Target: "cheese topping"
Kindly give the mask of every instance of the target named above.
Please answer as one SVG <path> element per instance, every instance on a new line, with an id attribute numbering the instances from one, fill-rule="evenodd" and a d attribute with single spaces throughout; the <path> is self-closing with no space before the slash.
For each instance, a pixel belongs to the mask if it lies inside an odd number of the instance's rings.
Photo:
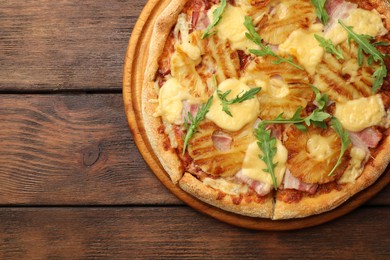
<path id="1" fill-rule="evenodd" d="M 386 114 L 381 96 L 379 94 L 365 98 L 365 97 L 346 102 L 347 103 L 336 103 L 335 117 L 339 119 L 343 127 L 349 131 L 358 132 L 368 127 L 380 124 L 382 120 L 386 115 Z"/>
<path id="2" fill-rule="evenodd" d="M 363 169 L 362 164 L 366 157 L 366 153 L 363 149 L 355 147 L 352 147 L 352 148 L 350 152 L 351 159 L 348 167 L 338 182 L 341 183 L 349 183 L 354 181 L 358 177 L 359 177 Z"/>
<path id="3" fill-rule="evenodd" d="M 267 168 L 265 162 L 259 158 L 259 154 L 261 157 L 263 154 L 258 145 L 256 140 L 250 144 L 247 149 L 243 163 L 242 174 L 254 180 L 273 185 L 271 175 L 267 172 L 262 171 Z M 275 168 L 275 175 L 277 182 L 277 186 L 279 186 L 283 179 L 286 168 L 287 154 L 288 154 L 287 150 L 283 145 L 280 140 L 277 139 L 276 145 L 277 149 L 277 152 L 273 160 L 273 162 L 278 164 Z"/>
<path id="4" fill-rule="evenodd" d="M 225 179 L 219 178 L 220 179 L 205 178 L 203 181 L 204 184 L 213 188 L 221 191 L 227 194 L 234 195 L 244 194 L 248 192 L 248 186 L 231 182 L 226 181 Z"/>
<path id="5" fill-rule="evenodd" d="M 277 78 L 273 78 L 271 79 L 270 80 L 270 86 L 268 90 L 269 94 L 271 94 L 273 97 L 280 98 L 286 97 L 290 92 L 288 84 L 282 79 Z"/>
<path id="6" fill-rule="evenodd" d="M 356 8 L 350 12 L 348 18 L 341 20 L 348 26 L 352 26 L 355 33 L 360 34 L 364 34 L 369 35 L 374 37 L 379 35 L 383 35 L 387 33 L 387 31 L 382 22 L 381 16 L 376 10 L 368 11 L 360 8 Z M 337 45 L 338 44 L 348 39 L 348 35 L 345 29 L 338 23 L 330 29 L 325 35 L 325 37 L 332 40 L 333 44 Z"/>
<path id="7" fill-rule="evenodd" d="M 183 107 L 182 100 L 186 98 L 184 96 L 185 90 L 179 83 L 176 78 L 171 78 L 159 89 L 159 99 L 158 97 L 159 104 L 154 115 L 155 116 L 161 116 L 165 120 L 172 124 L 181 124 L 181 114 Z"/>
<path id="8" fill-rule="evenodd" d="M 179 47 L 183 52 L 187 54 L 190 59 L 196 62 L 197 65 L 200 61 L 201 55 L 201 51 L 199 47 L 194 45 L 187 42 L 183 42 Z"/>
<path id="9" fill-rule="evenodd" d="M 229 40 L 231 44 L 232 49 L 247 51 L 249 49 L 253 49 L 257 48 L 257 45 L 253 43 L 253 42 L 246 38 L 245 34 L 247 30 L 244 25 L 245 17 L 245 12 L 239 7 L 235 7 L 229 4 L 227 4 L 226 8 L 219 23 L 215 28 L 217 32 L 217 36 L 223 40 Z M 209 10 L 208 15 L 211 22 L 213 19 L 213 13 L 217 6 L 216 4 Z"/>
<path id="10" fill-rule="evenodd" d="M 244 126 L 250 122 L 254 121 L 257 117 L 259 110 L 259 103 L 257 98 L 253 98 L 240 103 L 233 104 L 229 105 L 229 109 L 232 115 L 232 116 L 225 113 L 222 109 L 221 101 L 218 97 L 217 93 L 215 91 L 213 101 L 208 113 L 206 114 L 206 118 L 212 121 L 220 127 L 229 131 L 235 131 L 239 130 Z M 227 100 L 233 99 L 238 95 L 239 95 L 251 89 L 248 86 L 236 79 L 227 79 L 220 84 L 218 88 L 223 93 L 229 90 L 231 90 L 230 94 L 227 96 Z"/>
<path id="11" fill-rule="evenodd" d="M 330 145 L 332 141 L 331 142 L 331 137 L 324 137 L 320 135 L 312 135 L 307 142 L 306 147 L 307 145 L 307 150 L 309 154 L 309 156 L 318 161 L 324 161 L 332 155 L 332 149 Z"/>
<path id="12" fill-rule="evenodd" d="M 289 36 L 286 41 L 279 46 L 279 49 L 282 54 L 290 54 L 294 56 L 298 59 L 299 63 L 303 65 L 303 66 L 310 74 L 314 74 L 316 66 L 322 59 L 324 53 L 324 49 L 320 46 L 318 41 L 315 39 L 314 34 L 322 35 L 322 31 L 323 27 L 322 24 L 314 24 L 307 30 L 302 28 L 292 32 Z"/>

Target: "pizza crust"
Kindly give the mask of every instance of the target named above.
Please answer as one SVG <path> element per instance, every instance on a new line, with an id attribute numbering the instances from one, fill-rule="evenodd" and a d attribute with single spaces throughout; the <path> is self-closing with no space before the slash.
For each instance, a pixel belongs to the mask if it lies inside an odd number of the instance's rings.
<path id="1" fill-rule="evenodd" d="M 248 202 L 243 198 L 238 205 L 233 203 L 231 198 L 228 194 L 221 199 L 217 199 L 220 192 L 204 184 L 199 180 L 193 176 L 189 173 L 185 173 L 181 180 L 179 182 L 180 187 L 185 191 L 202 201 L 219 208 L 231 212 L 247 216 L 265 218 L 271 218 L 273 209 L 273 197 L 271 193 L 264 201 L 259 203 L 252 201 Z"/>
<path id="2" fill-rule="evenodd" d="M 159 160 L 161 164 L 170 177 L 173 183 L 177 183 L 182 176 L 184 171 L 181 161 L 174 148 L 166 150 L 165 139 L 161 133 L 159 133 L 159 129 L 163 124 L 160 117 L 153 116 L 156 110 L 157 104 L 151 100 L 157 100 L 158 96 L 154 85 L 155 75 L 158 68 L 158 60 L 163 50 L 167 38 L 181 11 L 188 0 L 173 0 L 161 14 L 157 19 L 153 31 L 150 43 L 148 58 L 142 91 L 142 114 L 144 122 L 146 135 L 152 148 Z"/>
<path id="3" fill-rule="evenodd" d="M 380 146 L 380 150 L 376 157 L 373 161 L 368 163 L 362 173 L 355 182 L 349 183 L 342 187 L 341 191 L 334 190 L 326 194 L 321 194 L 315 197 L 303 197 L 298 203 L 287 203 L 276 199 L 273 220 L 296 218 L 301 218 L 322 213 L 333 209 L 340 205 L 354 195 L 370 186 L 382 175 L 390 161 L 390 138 L 388 135 L 384 143 Z"/>

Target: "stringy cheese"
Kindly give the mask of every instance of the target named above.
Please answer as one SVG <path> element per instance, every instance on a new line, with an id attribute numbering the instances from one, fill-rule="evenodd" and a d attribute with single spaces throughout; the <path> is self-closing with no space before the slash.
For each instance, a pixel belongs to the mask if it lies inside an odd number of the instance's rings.
<path id="1" fill-rule="evenodd" d="M 234 195 L 244 194 L 248 192 L 248 186 L 231 182 L 226 181 L 225 179 L 219 178 L 220 179 L 205 178 L 203 181 L 204 184 L 217 190 L 219 190 L 227 194 Z"/>
<path id="2" fill-rule="evenodd" d="M 314 24 L 307 30 L 302 28 L 292 32 L 285 42 L 282 43 L 279 47 L 280 52 L 283 54 L 287 54 L 295 56 L 299 62 L 311 75 L 314 74 L 316 66 L 322 59 L 324 53 L 324 49 L 320 46 L 318 41 L 315 39 L 314 34 L 322 36 L 322 32 L 321 32 L 323 28 L 322 24 Z"/>
<path id="3" fill-rule="evenodd" d="M 324 161 L 332 155 L 332 149 L 330 145 L 332 141 L 332 137 L 326 137 L 319 135 L 312 135 L 307 142 L 307 150 L 309 154 L 310 157 L 318 161 Z"/>
<path id="4" fill-rule="evenodd" d="M 223 129 L 230 131 L 237 131 L 247 124 L 254 121 L 256 119 L 259 112 L 259 102 L 256 97 L 245 101 L 241 103 L 232 104 L 228 106 L 232 116 L 229 115 L 222 110 L 221 100 L 218 97 L 217 93 L 215 91 L 213 101 L 208 113 L 206 114 L 206 118 L 212 121 L 217 125 Z M 227 96 L 227 100 L 233 99 L 238 95 L 242 94 L 250 89 L 248 86 L 236 79 L 229 79 L 224 81 L 219 85 L 218 89 L 223 93 L 229 90 L 231 90 L 230 94 Z"/>
<path id="5" fill-rule="evenodd" d="M 272 179 L 270 173 L 262 171 L 268 168 L 264 161 L 259 158 L 259 156 L 263 156 L 263 153 L 260 149 L 256 141 L 249 145 L 244 158 L 242 170 L 242 174 L 254 180 L 273 185 Z M 277 152 L 273 160 L 273 162 L 278 164 L 275 168 L 275 175 L 277 182 L 277 186 L 281 185 L 286 169 L 286 164 L 288 152 L 281 142 L 278 138 L 276 144 Z"/>
<path id="6" fill-rule="evenodd" d="M 364 161 L 366 157 L 366 153 L 363 149 L 355 147 L 352 147 L 351 151 L 350 152 L 351 159 L 348 167 L 338 182 L 341 183 L 349 183 L 355 181 L 357 177 L 359 177 L 363 169 L 363 161 Z"/>
<path id="7" fill-rule="evenodd" d="M 350 12 L 350 15 L 345 19 L 341 19 L 345 25 L 353 27 L 353 31 L 358 34 L 364 34 L 369 35 L 374 37 L 379 35 L 383 35 L 387 33 L 387 31 L 382 22 L 380 14 L 375 10 L 370 11 L 358 8 L 356 8 Z M 325 34 L 325 37 L 329 39 L 336 45 L 346 40 L 347 40 L 348 36 L 347 32 L 341 25 L 337 23 Z"/>
<path id="8" fill-rule="evenodd" d="M 247 51 L 250 49 L 254 49 L 258 48 L 256 44 L 246 38 L 245 34 L 247 30 L 244 25 L 245 17 L 245 12 L 239 7 L 235 7 L 227 4 L 226 8 L 219 23 L 215 28 L 218 37 L 223 40 L 229 40 L 232 49 Z M 211 22 L 213 19 L 213 14 L 214 10 L 219 6 L 215 5 L 208 11 L 208 16 Z"/>
<path id="9" fill-rule="evenodd" d="M 335 117 L 339 119 L 343 127 L 349 131 L 358 132 L 370 126 L 379 125 L 386 114 L 381 96 L 379 94 L 365 98 L 365 97 L 349 101 L 345 103 L 336 103 Z"/>

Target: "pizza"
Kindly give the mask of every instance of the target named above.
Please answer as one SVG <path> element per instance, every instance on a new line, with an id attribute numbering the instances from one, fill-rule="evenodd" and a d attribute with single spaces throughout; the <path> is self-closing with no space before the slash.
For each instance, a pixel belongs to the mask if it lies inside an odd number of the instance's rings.
<path id="1" fill-rule="evenodd" d="M 174 184 L 198 199 L 223 210 L 246 216 L 277 220 L 306 217 L 334 209 L 352 196 L 373 184 L 385 171 L 390 159 L 390 80 L 388 76 L 390 47 L 390 5 L 388 1 L 372 0 L 228 0 L 172 0 L 158 17 L 151 38 L 142 91 L 142 116 L 146 134 L 156 156 Z"/>

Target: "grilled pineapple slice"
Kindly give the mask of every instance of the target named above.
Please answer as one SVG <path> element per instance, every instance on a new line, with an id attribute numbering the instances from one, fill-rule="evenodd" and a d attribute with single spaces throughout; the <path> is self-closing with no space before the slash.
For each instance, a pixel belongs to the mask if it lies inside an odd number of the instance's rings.
<path id="1" fill-rule="evenodd" d="M 233 176 L 241 169 L 246 150 L 248 145 L 255 140 L 253 132 L 253 124 L 249 124 L 239 131 L 233 132 L 223 131 L 212 122 L 206 119 L 199 124 L 198 130 L 189 143 L 188 150 L 189 154 L 194 161 L 194 163 L 202 169 L 202 171 L 215 176 Z M 223 135 L 227 138 L 231 138 L 231 143 L 223 146 L 213 138 L 217 135 Z"/>
<path id="2" fill-rule="evenodd" d="M 268 14 L 263 17 L 258 24 L 254 23 L 259 29 L 259 33 L 266 42 L 271 44 L 278 45 L 285 41 L 292 32 L 300 28 L 306 28 L 315 22 L 316 18 L 315 9 L 309 0 L 284 0 L 280 1 L 274 1 L 274 3 L 270 3 L 271 8 Z"/>
<path id="3" fill-rule="evenodd" d="M 373 80 L 372 75 L 378 65 L 360 67 L 357 60 L 358 47 L 353 43 L 349 44 L 346 42 L 340 45 L 345 60 L 337 60 L 333 54 L 325 53 L 321 63 L 317 67 L 317 72 L 314 78 L 314 85 L 318 87 L 320 91 L 329 95 L 331 99 L 340 102 L 344 102 L 362 97 L 371 96 Z"/>
<path id="4" fill-rule="evenodd" d="M 279 114 L 283 113 L 284 117 L 291 117 L 295 112 L 299 106 L 306 107 L 307 103 L 314 98 L 313 92 L 309 86 L 309 78 L 307 72 L 298 69 L 286 63 L 276 64 L 271 64 L 275 59 L 274 57 L 266 56 L 267 57 L 257 58 L 248 65 L 242 79 L 248 86 L 255 87 L 261 87 L 262 89 L 258 96 L 260 104 L 260 118 L 263 119 L 268 120 L 276 118 Z"/>
<path id="5" fill-rule="evenodd" d="M 333 181 L 341 176 L 348 164 L 349 150 L 344 155 L 341 163 L 330 177 L 327 175 L 330 173 L 337 161 L 341 150 L 341 140 L 335 131 L 332 128 L 322 129 L 311 127 L 310 126 L 307 132 L 302 132 L 292 125 L 286 132 L 287 139 L 284 144 L 288 151 L 287 167 L 294 176 L 305 183 L 316 183 L 321 184 Z"/>

